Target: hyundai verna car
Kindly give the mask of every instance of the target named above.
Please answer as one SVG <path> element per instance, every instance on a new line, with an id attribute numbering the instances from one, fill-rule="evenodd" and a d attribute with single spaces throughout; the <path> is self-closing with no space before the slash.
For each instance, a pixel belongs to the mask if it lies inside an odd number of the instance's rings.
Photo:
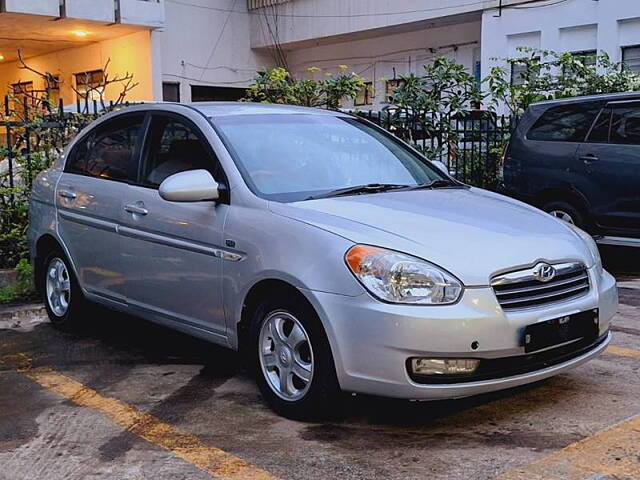
<path id="1" fill-rule="evenodd" d="M 537 381 L 575 367 L 602 352 L 610 340 L 609 325 L 618 303 L 614 278 L 603 270 L 594 240 L 582 231 L 524 203 L 459 183 L 403 142 L 370 123 L 342 113 L 296 107 L 238 103 L 140 105 L 106 115 L 81 132 L 51 169 L 39 175 L 34 185 L 29 240 L 38 284 L 53 326 L 68 330 L 87 321 L 87 306 L 96 303 L 135 315 L 240 351 L 249 360 L 264 398 L 278 413 L 299 419 L 323 414 L 340 391 L 418 400 L 464 397 Z"/>

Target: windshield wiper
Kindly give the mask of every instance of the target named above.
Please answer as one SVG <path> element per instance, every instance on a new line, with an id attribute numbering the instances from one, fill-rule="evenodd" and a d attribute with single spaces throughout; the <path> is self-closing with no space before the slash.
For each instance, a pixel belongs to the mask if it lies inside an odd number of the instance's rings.
<path id="1" fill-rule="evenodd" d="M 416 190 L 436 188 L 440 188 L 454 186 L 458 186 L 459 184 L 452 182 L 454 181 L 443 179 L 438 179 L 428 183 L 417 185 L 408 189 L 411 190 Z"/>
<path id="2" fill-rule="evenodd" d="M 400 184 L 370 183 L 370 184 L 359 185 L 355 186 L 337 189 L 305 198 L 305 200 L 310 200 L 322 198 L 326 198 L 339 196 L 350 195 L 385 192 L 386 191 L 398 189 L 407 189 L 410 185 Z"/>

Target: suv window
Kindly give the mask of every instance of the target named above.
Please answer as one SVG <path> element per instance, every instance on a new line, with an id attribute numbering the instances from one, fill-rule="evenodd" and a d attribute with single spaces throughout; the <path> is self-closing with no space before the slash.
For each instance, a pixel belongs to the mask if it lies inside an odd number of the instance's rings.
<path id="1" fill-rule="evenodd" d="M 158 187 L 167 177 L 180 172 L 198 169 L 205 169 L 214 174 L 217 164 L 205 142 L 195 130 L 185 122 L 172 117 L 157 116 L 153 118 L 148 152 L 142 179 L 142 184 L 151 187 Z"/>
<path id="2" fill-rule="evenodd" d="M 611 109 L 606 109 L 602 110 L 601 114 L 598 117 L 591 131 L 587 140 L 588 142 L 597 143 L 609 143 L 609 135 L 611 119 Z"/>
<path id="3" fill-rule="evenodd" d="M 134 181 L 136 176 L 137 164 L 135 157 L 136 147 L 141 136 L 144 119 L 144 115 L 128 115 L 123 117 L 119 117 L 97 127 L 76 145 L 70 155 L 65 170 L 71 173 L 122 181 Z"/>
<path id="4" fill-rule="evenodd" d="M 591 102 L 587 103 L 575 103 L 553 107 L 544 112 L 529 131 L 526 136 L 528 140 L 548 141 L 581 142 L 584 140 L 586 135 L 601 107 L 601 103 L 597 102 Z"/>
<path id="5" fill-rule="evenodd" d="M 611 143 L 623 144 L 640 145 L 640 106 L 634 106 L 632 107 L 618 107 L 613 109 L 612 114 L 610 140 Z"/>

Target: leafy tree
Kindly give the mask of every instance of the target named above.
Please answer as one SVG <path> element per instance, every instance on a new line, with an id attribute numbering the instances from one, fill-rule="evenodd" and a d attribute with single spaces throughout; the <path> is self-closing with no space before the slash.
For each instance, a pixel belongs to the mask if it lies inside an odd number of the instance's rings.
<path id="1" fill-rule="evenodd" d="M 438 57 L 430 64 L 423 66 L 423 76 L 412 74 L 400 77 L 400 81 L 391 97 L 391 105 L 386 108 L 392 124 L 398 129 L 400 134 L 415 144 L 417 135 L 435 139 L 433 148 L 424 148 L 425 152 L 435 158 L 439 158 L 455 149 L 458 140 L 458 136 L 453 119 L 463 117 L 465 113 L 481 100 L 481 94 L 477 88 L 475 78 L 469 74 L 464 66 L 444 57 Z"/>
<path id="2" fill-rule="evenodd" d="M 248 89 L 245 101 L 286 104 L 333 109 L 338 109 L 342 100 L 355 98 L 358 92 L 364 85 L 364 79 L 355 73 L 345 74 L 347 67 L 343 65 L 340 69 L 341 73 L 336 75 L 328 74 L 322 80 L 308 79 L 295 80 L 285 68 L 277 67 L 270 70 L 259 71 Z M 311 74 L 319 71 L 318 67 L 312 67 L 308 70 Z"/>
<path id="3" fill-rule="evenodd" d="M 576 55 L 569 52 L 560 54 L 553 51 L 522 47 L 518 47 L 519 56 L 494 60 L 500 60 L 506 65 L 493 67 L 483 82 L 487 87 L 491 97 L 490 105 L 494 108 L 501 104 L 505 105 L 511 115 L 520 116 L 531 103 L 544 100 L 597 94 L 601 94 L 640 90 L 640 76 L 624 68 L 621 62 L 612 62 L 609 56 L 604 52 L 596 54 L 590 59 L 582 55 Z M 519 82 L 512 82 L 511 73 L 514 66 L 521 71 Z"/>

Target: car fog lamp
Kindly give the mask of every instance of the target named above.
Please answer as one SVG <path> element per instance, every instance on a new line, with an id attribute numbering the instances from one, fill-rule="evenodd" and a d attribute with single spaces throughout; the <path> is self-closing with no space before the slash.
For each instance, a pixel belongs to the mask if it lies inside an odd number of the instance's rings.
<path id="1" fill-rule="evenodd" d="M 412 358 L 411 363 L 413 373 L 419 375 L 444 375 L 467 374 L 473 373 L 478 367 L 480 360 L 476 359 L 464 359 L 442 358 Z"/>

